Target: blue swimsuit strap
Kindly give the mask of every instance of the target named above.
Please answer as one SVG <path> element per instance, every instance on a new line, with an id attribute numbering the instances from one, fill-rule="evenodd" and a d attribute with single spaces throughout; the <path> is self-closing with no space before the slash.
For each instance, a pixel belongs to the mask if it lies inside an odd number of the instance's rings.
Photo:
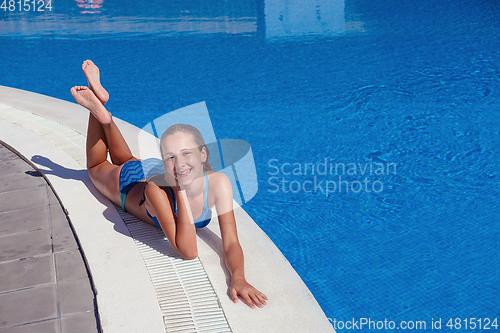
<path id="1" fill-rule="evenodd" d="M 207 199 L 208 195 L 208 177 L 206 173 L 204 172 L 203 171 L 204 175 L 205 182 L 204 197 L 204 206 L 202 207 L 208 207 Z"/>
<path id="2" fill-rule="evenodd" d="M 208 207 L 207 199 L 208 193 L 208 177 L 205 171 L 203 172 L 205 181 L 204 196 L 204 204 L 203 209 L 205 209 L 205 207 Z M 177 213 L 177 205 L 175 195 L 172 188 L 170 187 L 168 187 L 170 191 L 174 204 L 175 210 L 176 215 Z M 202 214 L 203 216 L 203 211 Z"/>

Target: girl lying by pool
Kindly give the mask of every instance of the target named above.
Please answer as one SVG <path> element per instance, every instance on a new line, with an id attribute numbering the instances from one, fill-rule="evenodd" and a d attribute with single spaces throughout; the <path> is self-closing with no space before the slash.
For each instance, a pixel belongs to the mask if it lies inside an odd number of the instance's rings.
<path id="1" fill-rule="evenodd" d="M 76 86 L 70 89 L 75 101 L 90 111 L 89 117 L 86 148 L 88 174 L 96 188 L 106 197 L 140 219 L 161 229 L 175 250 L 185 259 L 195 259 L 198 255 L 196 233 L 196 228 L 205 227 L 211 220 L 211 207 L 215 206 L 218 213 L 219 222 L 226 265 L 232 277 L 230 293 L 232 299 L 236 304 L 239 295 L 249 307 L 263 307 L 266 303 L 267 297 L 248 283 L 244 275 L 244 256 L 238 239 L 233 209 L 233 200 L 231 183 L 226 175 L 212 171 L 208 160 L 209 152 L 201 134 L 195 127 L 184 124 L 173 125 L 164 132 L 159 143 L 162 161 L 155 159 L 147 159 L 142 161 L 134 157 L 115 123 L 111 114 L 104 106 L 110 96 L 101 85 L 98 68 L 91 60 L 87 60 L 81 65 L 90 87 Z M 156 170 L 162 174 L 147 178 L 146 174 L 150 174 L 156 161 Z M 107 161 L 108 149 L 112 162 Z"/>

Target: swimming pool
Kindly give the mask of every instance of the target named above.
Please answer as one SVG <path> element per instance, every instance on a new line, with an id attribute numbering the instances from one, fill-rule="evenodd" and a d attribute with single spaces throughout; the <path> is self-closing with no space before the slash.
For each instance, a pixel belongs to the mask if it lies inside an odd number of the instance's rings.
<path id="1" fill-rule="evenodd" d="M 362 317 L 374 320 L 425 320 L 428 331 L 432 321 L 442 317 L 444 330 L 448 318 L 499 318 L 498 302 L 500 278 L 498 233 L 499 199 L 499 111 L 500 9 L 497 3 L 486 1 L 346 1 L 285 2 L 243 1 L 228 3 L 221 1 L 174 2 L 90 1 L 79 1 L 53 4 L 51 13 L 0 12 L 0 84 L 33 91 L 72 101 L 69 87 L 86 82 L 79 68 L 83 59 L 92 59 L 101 67 L 103 83 L 110 92 L 109 110 L 116 116 L 140 127 L 166 112 L 205 100 L 217 135 L 221 138 L 239 138 L 251 144 L 259 178 L 259 192 L 244 208 L 279 247 L 309 287 L 328 317 L 343 320 Z M 340 184 L 345 190 L 326 192 L 327 181 L 330 190 Z"/>

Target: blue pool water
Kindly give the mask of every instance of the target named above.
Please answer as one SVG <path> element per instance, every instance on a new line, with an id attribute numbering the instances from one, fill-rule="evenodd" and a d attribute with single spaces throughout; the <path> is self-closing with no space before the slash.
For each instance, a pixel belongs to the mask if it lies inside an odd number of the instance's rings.
<path id="1" fill-rule="evenodd" d="M 500 4 L 492 0 L 393 1 L 389 0 L 243 1 L 138 2 L 109 0 L 99 1 L 78 0 L 52 4 L 52 12 L 0 12 L 0 85 L 15 87 L 71 101 L 69 87 L 86 83 L 79 68 L 83 60 L 92 58 L 101 69 L 103 83 L 112 95 L 107 107 L 116 116 L 140 127 L 166 112 L 205 100 L 218 138 L 244 139 L 252 145 L 259 181 L 259 192 L 244 208 L 279 247 L 308 286 L 329 318 L 340 320 L 359 318 L 426 321 L 429 332 L 432 319 L 443 318 L 443 331 L 448 318 L 500 318 L 500 260 L 499 256 L 500 144 Z M 324 194 L 327 181 L 330 189 L 341 184 L 342 190 Z"/>

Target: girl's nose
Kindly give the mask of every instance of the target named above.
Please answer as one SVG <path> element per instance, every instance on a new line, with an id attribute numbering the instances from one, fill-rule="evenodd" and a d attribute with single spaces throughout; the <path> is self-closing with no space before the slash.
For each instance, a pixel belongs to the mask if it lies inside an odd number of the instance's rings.
<path id="1" fill-rule="evenodd" d="M 175 167 L 178 168 L 184 165 L 185 164 L 185 160 L 182 155 L 180 155 L 175 157 Z"/>

